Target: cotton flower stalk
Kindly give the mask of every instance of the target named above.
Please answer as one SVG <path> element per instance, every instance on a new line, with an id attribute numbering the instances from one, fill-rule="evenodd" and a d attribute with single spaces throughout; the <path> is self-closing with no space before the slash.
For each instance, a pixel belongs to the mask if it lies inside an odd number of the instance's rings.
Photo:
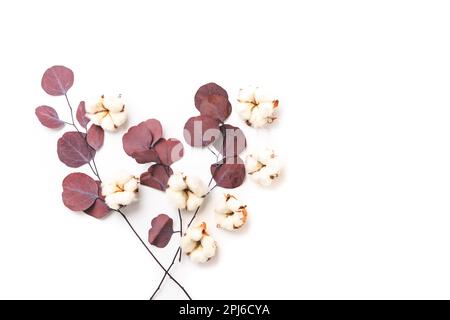
<path id="1" fill-rule="evenodd" d="M 167 195 L 176 208 L 181 209 L 185 209 L 188 211 L 193 211 L 197 209 L 203 202 L 205 196 L 207 192 L 207 188 L 205 184 L 199 179 L 195 177 L 187 176 L 181 173 L 172 174 L 168 181 L 168 187 L 166 190 Z"/>
<path id="2" fill-rule="evenodd" d="M 204 263 L 210 260 L 216 253 L 217 246 L 215 241 L 207 232 L 206 227 L 207 229 L 206 223 L 202 222 L 202 223 L 195 226 L 191 226 L 180 240 L 181 242 L 180 246 L 182 251 L 190 257 L 192 261 L 199 263 Z"/>
<path id="3" fill-rule="evenodd" d="M 270 149 L 266 149 L 258 153 L 250 154 L 246 157 L 245 163 L 246 169 L 248 173 L 252 178 L 256 182 L 263 186 L 267 186 L 271 185 L 274 180 L 279 177 L 281 167 L 280 162 L 278 156 Z"/>
<path id="4" fill-rule="evenodd" d="M 113 180 L 102 184 L 102 194 L 105 198 L 105 202 L 107 206 L 114 210 L 117 210 L 124 206 L 126 206 L 130 204 L 138 199 L 138 194 L 139 180 L 136 176 L 122 174 Z"/>
<path id="5" fill-rule="evenodd" d="M 239 108 L 239 116 L 250 126 L 256 128 L 260 128 L 273 122 L 276 118 L 274 114 L 279 102 L 269 94 L 259 87 L 250 86 L 245 88 L 240 89 L 238 96 Z"/>
<path id="6" fill-rule="evenodd" d="M 240 228 L 246 223 L 247 219 L 247 214 L 246 205 L 239 201 L 235 196 L 228 194 L 224 194 L 220 199 L 217 206 L 215 210 L 216 214 L 215 216 L 218 228 L 221 228 L 232 231 Z"/>
<path id="7" fill-rule="evenodd" d="M 106 98 L 102 95 L 99 100 L 91 102 L 86 103 L 86 115 L 90 120 L 94 124 L 100 126 L 105 130 L 110 131 L 114 131 L 126 122 L 127 118 L 127 113 L 121 96 L 106 97 Z"/>

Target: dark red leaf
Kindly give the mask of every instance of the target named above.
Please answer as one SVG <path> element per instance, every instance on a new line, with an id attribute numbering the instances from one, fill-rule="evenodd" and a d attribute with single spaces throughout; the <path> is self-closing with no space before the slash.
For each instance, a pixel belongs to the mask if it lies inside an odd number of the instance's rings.
<path id="1" fill-rule="evenodd" d="M 44 91 L 50 95 L 55 96 L 65 95 L 72 86 L 74 81 L 74 76 L 73 71 L 63 66 L 53 66 L 45 71 L 41 81 L 41 85 Z"/>
<path id="2" fill-rule="evenodd" d="M 220 123 L 219 121 L 213 118 L 206 116 L 197 116 L 189 119 L 186 123 L 184 129 L 184 137 L 187 143 L 192 146 L 197 147 L 204 147 L 210 144 L 216 140 L 220 135 L 219 127 Z"/>
<path id="3" fill-rule="evenodd" d="M 36 108 L 35 113 L 38 119 L 41 123 L 43 125 L 46 127 L 54 129 L 60 128 L 60 127 L 64 126 L 64 122 L 60 120 L 56 110 L 51 107 L 47 106 L 41 106 Z"/>
<path id="4" fill-rule="evenodd" d="M 162 127 L 160 122 L 156 119 L 150 119 L 145 121 L 140 124 L 141 125 L 145 126 L 151 132 L 153 140 L 153 144 L 157 142 L 158 140 L 162 138 Z"/>
<path id="5" fill-rule="evenodd" d="M 88 122 L 89 124 L 90 119 L 86 116 L 85 103 L 86 102 L 82 101 L 79 104 L 78 109 L 77 107 L 76 117 L 81 126 L 86 129 L 87 127 Z"/>
<path id="6" fill-rule="evenodd" d="M 95 201 L 98 197 L 98 186 L 95 180 L 83 173 L 71 173 L 64 179 L 62 185 L 63 189 L 62 198 L 64 203 L 66 207 L 74 211 L 82 211 L 87 209 L 93 205 Z"/>
<path id="7" fill-rule="evenodd" d="M 219 95 L 225 97 L 228 101 L 228 95 L 225 89 L 224 89 L 215 83 L 209 83 L 200 87 L 196 93 L 195 96 L 194 100 L 196 108 L 200 110 L 199 108 L 203 100 L 211 95 Z"/>
<path id="8" fill-rule="evenodd" d="M 160 214 L 151 221 L 151 227 L 149 230 L 149 237 L 148 239 L 149 243 L 159 248 L 164 248 L 169 242 L 174 232 L 173 229 L 173 220 L 168 216 L 164 214 Z"/>
<path id="9" fill-rule="evenodd" d="M 85 210 L 84 212 L 89 215 L 98 219 L 100 219 L 106 216 L 111 210 L 106 204 L 104 201 L 105 200 L 97 199 L 92 206 Z"/>
<path id="10" fill-rule="evenodd" d="M 173 163 L 179 160 L 183 157 L 184 151 L 182 143 L 176 139 L 170 139 L 166 140 L 162 139 L 156 144 L 154 148 L 159 156 L 159 163 L 169 166 Z"/>
<path id="11" fill-rule="evenodd" d="M 140 181 L 141 185 L 144 185 L 158 190 L 165 191 L 167 188 L 167 183 L 169 178 L 173 172 L 171 168 L 160 164 L 153 164 L 148 170 L 148 171 L 143 173 L 140 177 Z"/>
<path id="12" fill-rule="evenodd" d="M 124 151 L 130 156 L 133 157 L 133 154 L 136 153 L 146 151 L 150 149 L 153 139 L 152 133 L 150 131 L 145 125 L 140 124 L 129 128 L 128 132 L 124 134 L 122 139 Z"/>
<path id="13" fill-rule="evenodd" d="M 94 124 L 93 125 L 92 124 L 87 132 L 87 134 L 86 139 L 88 143 L 93 149 L 98 150 L 101 148 L 104 142 L 104 132 L 103 128 Z"/>
<path id="14" fill-rule="evenodd" d="M 95 154 L 95 150 L 89 147 L 85 139 L 85 134 L 74 131 L 70 131 L 65 133 L 58 141 L 57 146 L 57 150 L 59 159 L 65 164 L 70 167 L 76 168 L 88 163 L 92 159 Z"/>
<path id="15" fill-rule="evenodd" d="M 155 119 L 149 119 L 135 126 L 131 127 L 128 131 L 123 137 L 123 147 L 126 153 L 131 157 L 136 158 L 137 163 L 145 163 L 152 162 L 157 160 L 153 160 L 154 153 L 149 151 L 155 143 L 159 141 L 162 137 L 162 129 L 161 125 L 159 121 Z"/>
<path id="16" fill-rule="evenodd" d="M 159 160 L 159 158 L 157 153 L 153 148 L 148 150 L 133 153 L 132 156 L 136 161 L 138 163 L 143 164 L 153 162 L 158 162 Z"/>
<path id="17" fill-rule="evenodd" d="M 240 154 L 246 147 L 246 139 L 244 134 L 240 128 L 227 124 L 225 124 L 220 127 L 221 134 L 219 138 L 214 142 L 215 149 L 219 151 L 224 157 L 232 157 Z"/>
<path id="18" fill-rule="evenodd" d="M 211 165 L 211 173 L 217 185 L 224 188 L 232 189 L 240 186 L 244 182 L 245 178 L 245 166 L 242 160 L 238 157 L 230 157 L 232 158 L 227 158 L 217 163 Z"/>
<path id="19" fill-rule="evenodd" d="M 96 199 L 93 205 L 84 211 L 85 213 L 94 217 L 98 219 L 100 219 L 106 216 L 111 210 L 106 204 L 104 200 L 104 197 L 101 192 L 101 183 L 100 181 L 96 181 L 96 183 L 98 187 L 98 199 Z"/>
<path id="20" fill-rule="evenodd" d="M 201 114 L 202 115 L 211 117 L 223 122 L 228 118 L 231 113 L 232 109 L 231 104 L 227 97 L 219 95 L 210 95 L 204 98 L 197 107 Z"/>

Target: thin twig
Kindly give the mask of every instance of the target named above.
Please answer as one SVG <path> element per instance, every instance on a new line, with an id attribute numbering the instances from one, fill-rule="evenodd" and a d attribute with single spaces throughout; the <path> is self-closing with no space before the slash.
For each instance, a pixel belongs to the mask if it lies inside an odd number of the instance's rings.
<path id="1" fill-rule="evenodd" d="M 152 295 L 149 300 L 153 300 L 153 299 L 159 290 L 160 290 L 161 286 L 165 279 L 168 274 L 171 275 L 168 273 L 173 266 L 177 257 L 180 252 L 181 255 L 181 247 L 178 247 L 178 249 L 175 254 L 170 265 L 162 278 L 158 286 Z"/>
<path id="2" fill-rule="evenodd" d="M 182 290 L 185 293 L 189 300 L 193 300 L 192 299 L 188 293 L 182 285 L 174 278 L 172 276 L 169 272 L 169 270 L 166 270 L 162 264 L 149 248 L 131 224 L 130 222 L 124 213 L 119 209 L 114 211 L 118 212 L 121 215 L 135 235 L 139 240 L 145 248 L 157 263 L 165 272 L 165 275 L 168 275 Z M 177 254 L 178 256 L 178 251 Z"/>
<path id="3" fill-rule="evenodd" d="M 205 197 L 215 189 L 218 185 L 216 184 L 206 193 Z"/>
<path id="4" fill-rule="evenodd" d="M 183 222 L 181 214 L 181 210 L 179 208 L 178 211 L 180 227 L 180 239 L 183 235 Z M 179 260 L 179 262 L 181 262 L 182 256 L 182 251 L 180 247 Z"/>
<path id="5" fill-rule="evenodd" d="M 196 210 L 194 214 L 188 224 L 187 228 L 189 228 L 196 217 L 198 212 L 199 212 L 200 206 L 196 209 Z"/>
<path id="6" fill-rule="evenodd" d="M 182 252 L 181 247 L 178 247 L 178 248 L 173 258 L 171 263 L 167 269 L 160 282 L 158 286 L 150 298 L 150 300 L 152 300 L 160 289 L 167 275 L 171 276 L 170 275 L 169 272 L 173 266 L 175 262 L 178 255 L 179 253 L 180 255 L 180 262 L 181 260 L 181 256 Z M 195 219 L 199 211 L 201 206 L 197 207 L 197 208 L 187 226 L 187 230 L 189 228 Z M 180 221 L 180 238 L 182 235 L 182 225 L 181 216 L 181 212 L 178 208 L 178 210 Z M 209 190 L 205 196 L 206 197 L 213 189 L 217 187 L 217 183 Z M 218 154 L 215 154 L 208 146 L 208 148 L 216 157 L 216 163 L 218 160 Z M 209 188 L 213 180 L 213 174 L 208 185 Z"/>
<path id="7" fill-rule="evenodd" d="M 210 147 L 209 145 L 207 148 L 217 159 L 218 157 L 218 156 Z"/>
<path id="8" fill-rule="evenodd" d="M 92 154 L 91 148 L 88 143 L 86 139 L 86 135 L 80 131 L 78 127 L 75 122 L 74 114 L 73 109 L 68 98 L 67 93 L 64 94 L 68 106 L 70 110 L 70 114 L 72 122 L 72 123 L 65 122 L 68 123 L 66 124 L 72 125 L 75 129 L 83 138 L 84 139 L 92 158 L 93 165 L 93 167 L 89 161 L 88 164 L 91 169 L 93 173 L 99 180 L 101 183 L 101 179 L 95 162 L 95 154 Z"/>

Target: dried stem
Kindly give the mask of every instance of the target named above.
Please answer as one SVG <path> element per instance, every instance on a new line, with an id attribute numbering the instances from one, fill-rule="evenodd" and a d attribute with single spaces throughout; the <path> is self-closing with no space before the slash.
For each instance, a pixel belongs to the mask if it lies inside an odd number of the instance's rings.
<path id="1" fill-rule="evenodd" d="M 165 276 L 168 275 L 182 290 L 185 293 L 189 300 L 193 300 L 192 299 L 188 293 L 182 285 L 169 273 L 169 269 L 166 270 L 162 264 L 150 249 L 139 235 L 130 222 L 124 213 L 119 209 L 114 211 L 118 212 L 121 215 L 135 235 L 139 240 L 145 248 L 157 263 L 165 272 Z M 175 257 L 175 259 L 178 254 L 178 251 Z"/>
<path id="2" fill-rule="evenodd" d="M 189 300 L 193 300 L 183 286 L 169 273 L 169 270 L 166 270 L 162 264 L 146 244 L 136 231 L 128 219 L 122 211 L 119 209 L 114 211 L 118 212 L 121 215 L 135 235 L 157 263 L 165 272 L 165 276 L 167 275 L 179 286 L 181 290 L 185 293 Z M 67 94 L 65 94 L 66 101 L 68 106 L 70 110 L 71 122 L 64 122 L 67 124 L 73 126 L 78 133 L 83 137 L 87 145 L 89 150 L 91 150 L 89 145 L 86 139 L 86 135 L 80 131 L 78 127 L 75 122 L 73 109 L 68 98 Z M 101 183 L 101 180 L 95 160 L 95 154 L 91 154 L 92 156 L 92 164 L 89 162 L 88 164 L 93 173 L 98 179 Z M 181 213 L 180 218 L 181 228 L 182 228 Z M 182 233 L 182 229 L 180 229 L 180 234 Z M 181 260 L 181 253 L 180 258 Z"/>
<path id="3" fill-rule="evenodd" d="M 70 110 L 70 114 L 72 122 L 73 123 L 65 122 L 66 123 L 74 127 L 77 132 L 83 137 L 90 153 L 91 153 L 92 159 L 92 164 L 89 162 L 88 164 L 91 169 L 93 173 L 98 179 L 101 183 L 101 179 L 95 162 L 95 153 L 94 156 L 91 152 L 91 148 L 88 143 L 86 139 L 86 137 L 79 129 L 75 122 L 74 116 L 74 112 L 67 95 L 67 93 L 64 95 L 68 106 Z"/>
<path id="4" fill-rule="evenodd" d="M 182 218 L 181 211 L 182 210 L 178 209 L 179 220 L 180 226 L 180 239 L 183 235 L 183 222 Z M 182 251 L 180 247 L 179 258 L 179 262 L 181 262 L 182 256 Z"/>

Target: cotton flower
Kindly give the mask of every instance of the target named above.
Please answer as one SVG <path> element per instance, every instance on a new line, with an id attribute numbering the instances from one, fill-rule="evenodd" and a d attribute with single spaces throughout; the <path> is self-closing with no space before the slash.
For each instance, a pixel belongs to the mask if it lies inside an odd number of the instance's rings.
<path id="1" fill-rule="evenodd" d="M 218 228 L 222 228 L 228 230 L 233 230 L 237 229 L 241 227 L 246 223 L 247 219 L 247 214 L 246 205 L 243 205 L 237 198 L 232 195 L 228 194 L 224 194 L 219 201 L 217 206 L 215 210 L 216 214 L 216 220 Z"/>
<path id="2" fill-rule="evenodd" d="M 211 259 L 215 255 L 216 251 L 216 243 L 212 237 L 207 233 L 206 227 L 206 223 L 202 222 L 201 224 L 195 226 L 191 226 L 187 231 L 180 241 L 180 246 L 183 252 L 184 252 L 190 257 L 192 261 L 200 263 L 204 263 Z"/>
<path id="3" fill-rule="evenodd" d="M 91 102 L 86 103 L 85 107 L 86 109 L 86 115 L 92 123 L 100 126 L 104 129 L 108 131 L 114 131 L 126 122 L 127 118 L 127 113 L 125 109 L 125 106 L 120 96 L 106 97 L 106 98 L 102 95 L 99 100 Z"/>
<path id="4" fill-rule="evenodd" d="M 278 100 L 274 98 L 262 89 L 259 87 L 248 86 L 248 87 L 240 89 L 238 97 L 239 107 L 239 114 L 244 121 L 246 121 L 247 125 L 257 128 L 259 128 L 271 123 L 276 119 L 274 112 L 278 105 Z"/>
<path id="5" fill-rule="evenodd" d="M 105 202 L 110 208 L 117 211 L 120 207 L 128 205 L 133 202 L 137 200 L 138 196 L 138 189 L 139 181 L 137 177 L 131 175 L 121 174 L 115 179 L 109 182 L 102 183 L 102 194 L 105 198 Z"/>
<path id="6" fill-rule="evenodd" d="M 199 179 L 195 177 L 186 176 L 181 173 L 175 173 L 169 178 L 168 183 L 168 188 L 165 190 L 170 199 L 178 209 L 185 209 L 188 211 L 194 211 L 203 203 L 204 197 L 207 193 L 207 189 L 204 183 Z"/>
<path id="7" fill-rule="evenodd" d="M 265 149 L 260 152 L 255 154 L 251 154 L 247 156 L 245 161 L 246 169 L 249 175 L 258 183 L 263 186 L 268 186 L 279 176 L 281 167 L 280 162 L 278 157 L 273 150 L 269 149 Z"/>

